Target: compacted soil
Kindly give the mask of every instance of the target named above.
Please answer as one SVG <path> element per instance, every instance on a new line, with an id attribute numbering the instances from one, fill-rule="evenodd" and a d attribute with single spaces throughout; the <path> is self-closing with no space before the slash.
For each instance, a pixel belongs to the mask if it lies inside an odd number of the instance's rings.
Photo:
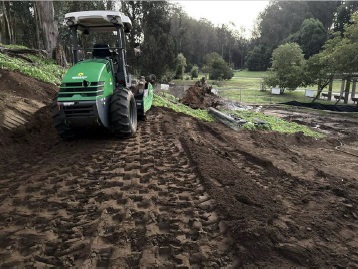
<path id="1" fill-rule="evenodd" d="M 348 124 L 349 132 L 327 133 L 328 137 L 321 140 L 305 137 L 300 133 L 287 135 L 270 132 L 233 131 L 220 123 L 207 123 L 168 109 L 153 107 L 146 122 L 140 122 L 136 137 L 120 141 L 107 133 L 93 133 L 70 142 L 60 141 L 53 127 L 48 102 L 54 96 L 50 89 L 36 112 L 23 115 L 25 122 L 8 129 L 1 121 L 0 192 L 0 266 L 34 266 L 38 267 L 55 266 L 151 267 L 192 267 L 283 266 L 358 267 L 358 154 L 357 125 L 354 119 L 340 122 L 340 131 Z M 17 94 L 32 100 L 27 93 L 17 93 L 14 86 L 13 92 L 3 91 L 7 101 Z M 275 107 L 271 112 L 289 118 L 288 110 Z M 303 121 L 307 112 L 292 119 Z M 2 102 L 2 111 L 9 106 Z"/>

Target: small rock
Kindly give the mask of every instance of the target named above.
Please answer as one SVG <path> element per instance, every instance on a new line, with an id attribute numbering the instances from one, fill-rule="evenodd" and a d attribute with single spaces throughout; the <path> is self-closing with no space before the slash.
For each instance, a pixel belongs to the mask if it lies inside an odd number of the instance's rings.
<path id="1" fill-rule="evenodd" d="M 93 252 L 92 254 L 91 252 L 91 257 L 93 257 L 93 258 L 97 256 L 97 254 Z"/>
<path id="2" fill-rule="evenodd" d="M 305 228 L 309 231 L 313 230 L 309 227 Z"/>
<path id="3" fill-rule="evenodd" d="M 255 232 L 254 235 L 257 239 L 258 238 L 260 237 L 260 234 Z"/>
<path id="4" fill-rule="evenodd" d="M 353 208 L 353 205 L 351 204 L 345 204 L 345 207 L 349 208 Z"/>

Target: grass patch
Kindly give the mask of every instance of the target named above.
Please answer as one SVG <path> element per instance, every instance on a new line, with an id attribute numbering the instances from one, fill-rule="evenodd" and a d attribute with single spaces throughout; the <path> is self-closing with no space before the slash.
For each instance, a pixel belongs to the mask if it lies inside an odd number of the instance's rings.
<path id="1" fill-rule="evenodd" d="M 316 138 L 321 138 L 325 136 L 318 132 L 313 131 L 306 126 L 298 124 L 293 122 L 289 122 L 277 117 L 266 115 L 262 113 L 250 111 L 238 111 L 226 110 L 225 113 L 231 115 L 244 119 L 244 120 L 249 121 L 241 127 L 245 129 L 255 130 L 256 129 L 268 129 L 279 132 L 288 133 L 303 132 L 305 136 L 310 136 Z M 178 99 L 171 95 L 166 93 L 160 93 L 154 95 L 153 104 L 155 106 L 167 107 L 172 109 L 177 112 L 180 112 L 208 122 L 215 121 L 215 118 L 209 114 L 206 110 L 195 110 L 183 104 L 179 103 Z M 268 123 L 265 125 L 255 125 L 254 123 L 262 121 Z"/>
<path id="2" fill-rule="evenodd" d="M 274 95 L 270 93 L 272 92 L 266 91 L 260 91 L 256 89 L 221 89 L 218 94 L 222 97 L 233 100 L 241 102 L 250 103 L 262 104 L 266 103 L 270 104 L 271 103 L 280 103 L 292 101 L 309 102 L 313 99 L 307 98 L 309 97 L 304 97 L 304 92 L 300 91 L 287 91 L 281 95 Z"/>
<path id="3" fill-rule="evenodd" d="M 264 121 L 269 125 L 271 130 L 279 132 L 288 133 L 303 132 L 305 136 L 308 136 L 316 138 L 322 138 L 325 136 L 321 133 L 313 131 L 306 126 L 298 124 L 299 123 L 289 122 L 277 117 L 266 115 L 262 113 L 250 111 L 233 111 L 225 111 L 225 113 L 230 114 L 248 121 L 245 125 L 244 123 L 243 128 L 252 130 L 256 129 L 254 122 Z M 264 124 L 262 129 L 267 129 Z"/>
<path id="4" fill-rule="evenodd" d="M 7 55 L 0 53 L 0 68 L 18 72 L 45 82 L 57 84 L 60 84 L 62 77 L 67 70 L 57 65 L 51 60 L 43 59 L 43 58 L 31 55 L 26 56 L 31 59 L 33 63 L 28 62 L 24 60 L 17 58 L 11 57 Z"/>
<path id="5" fill-rule="evenodd" d="M 29 49 L 26 47 L 21 45 L 17 45 L 11 44 L 7 45 L 0 43 L 0 47 L 2 47 L 10 49 Z"/>
<path id="6" fill-rule="evenodd" d="M 166 93 L 156 93 L 155 95 L 154 93 L 153 105 L 156 106 L 163 107 L 167 107 L 172 109 L 177 112 L 181 112 L 199 119 L 210 122 L 215 120 L 212 116 L 208 114 L 207 110 L 195 109 L 193 109 L 187 106 L 180 103 L 178 99 L 171 95 Z"/>
<path id="7" fill-rule="evenodd" d="M 266 74 L 266 71 L 253 71 L 244 70 L 235 72 L 233 78 L 229 80 L 215 81 L 217 80 L 208 80 L 208 84 L 212 85 L 214 89 L 219 89 L 219 96 L 233 100 L 246 103 L 264 104 L 290 102 L 288 101 L 311 102 L 312 98 L 305 97 L 305 89 L 310 89 L 317 90 L 317 86 L 312 86 L 304 88 L 299 88 L 293 91 L 286 90 L 284 94 L 280 95 L 275 95 L 271 94 L 271 88 L 267 86 L 266 91 L 261 91 L 261 84 Z M 177 85 L 192 85 L 205 74 L 200 74 L 198 79 L 190 80 L 174 80 L 173 82 Z M 332 95 L 340 93 L 341 85 L 341 80 L 334 80 L 333 85 L 333 93 Z M 316 100 L 316 102 L 324 104 L 334 104 L 335 99 L 332 97 L 332 101 Z M 323 92 L 328 92 L 328 86 L 327 86 Z"/>
<path id="8" fill-rule="evenodd" d="M 234 72 L 234 74 L 233 78 L 239 77 L 252 78 L 257 78 L 262 79 L 265 75 L 266 77 L 266 71 L 249 71 L 247 69 L 243 70 Z"/>

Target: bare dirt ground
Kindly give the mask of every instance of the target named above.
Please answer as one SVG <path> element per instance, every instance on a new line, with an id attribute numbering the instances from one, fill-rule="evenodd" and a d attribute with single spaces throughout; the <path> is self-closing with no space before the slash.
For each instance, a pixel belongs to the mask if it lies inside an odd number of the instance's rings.
<path id="1" fill-rule="evenodd" d="M 302 266 L 358 267 L 358 158 L 357 123 L 338 116 L 330 123 L 337 131 L 328 132 L 328 138 L 317 141 L 299 134 L 289 135 L 270 132 L 236 132 L 219 123 L 205 123 L 191 117 L 162 108 L 153 108 L 146 122 L 140 122 L 136 138 L 118 141 L 109 134 L 93 134 L 75 141 L 63 142 L 58 139 L 53 128 L 48 105 L 25 117 L 27 123 L 10 130 L 3 128 L 0 161 L 0 266 L 36 266 L 170 267 Z M 297 116 L 291 120 L 303 120 L 308 113 L 294 114 L 278 108 L 267 108 L 265 112 L 280 113 L 284 117 Z M 319 117 L 307 116 L 306 123 Z M 329 116 L 319 122 L 329 122 Z"/>

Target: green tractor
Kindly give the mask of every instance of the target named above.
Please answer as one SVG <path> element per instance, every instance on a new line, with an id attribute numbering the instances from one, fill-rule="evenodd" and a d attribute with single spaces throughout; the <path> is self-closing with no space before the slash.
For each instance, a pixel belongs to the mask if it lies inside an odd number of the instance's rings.
<path id="1" fill-rule="evenodd" d="M 128 72 L 128 67 L 126 63 L 125 34 L 130 32 L 131 22 L 128 17 L 116 11 L 84 11 L 65 14 L 65 22 L 69 28 L 73 45 L 73 64 L 63 78 L 52 109 L 54 124 L 58 134 L 62 139 L 67 140 L 75 138 L 78 132 L 92 128 L 103 127 L 109 129 L 118 137 L 132 137 L 137 132 L 137 118 L 145 119 L 146 113 L 151 108 L 153 97 L 153 87 L 150 82 L 146 82 L 143 78 L 139 81 L 131 80 L 131 76 Z M 93 48 L 81 49 L 79 43 L 83 34 L 95 33 L 97 38 L 104 34 L 101 32 L 109 32 L 105 39 L 111 37 L 115 40 L 112 47 L 103 42 L 95 44 Z"/>

